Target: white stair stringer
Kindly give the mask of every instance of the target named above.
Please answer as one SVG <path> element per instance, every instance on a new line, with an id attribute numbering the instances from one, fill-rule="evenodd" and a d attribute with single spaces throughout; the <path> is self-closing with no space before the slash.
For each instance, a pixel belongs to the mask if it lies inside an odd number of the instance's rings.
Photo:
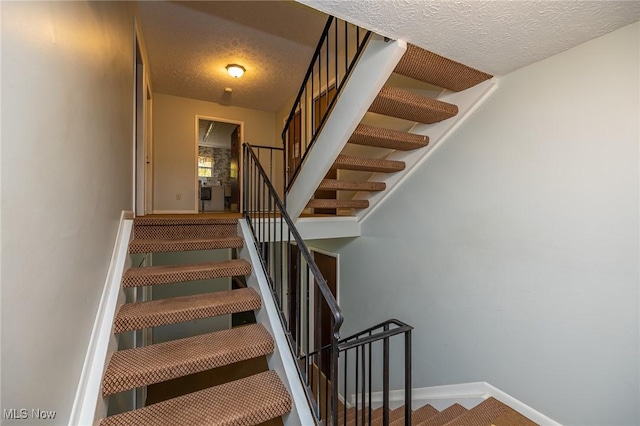
<path id="1" fill-rule="evenodd" d="M 359 192 L 354 195 L 353 200 L 369 200 L 369 207 L 357 213 L 357 222 L 362 222 L 414 172 L 448 137 L 455 132 L 460 125 L 492 94 L 497 87 L 497 78 L 493 78 L 461 92 L 444 92 L 438 99 L 458 106 L 459 111 L 457 115 L 451 118 L 432 125 L 419 124 L 414 127 L 411 133 L 428 136 L 430 141 L 427 147 L 412 151 L 393 151 L 386 159 L 406 162 L 405 171 L 391 174 L 375 173 L 368 179 L 373 182 L 385 182 L 387 190 L 377 193 Z"/>
<path id="2" fill-rule="evenodd" d="M 291 218 L 296 221 L 340 153 L 371 104 L 380 91 L 407 49 L 407 43 L 401 40 L 393 41 L 385 41 L 381 36 L 372 36 L 339 96 L 334 107 L 316 141 L 308 154 L 292 187 L 287 196 L 287 210 Z"/>

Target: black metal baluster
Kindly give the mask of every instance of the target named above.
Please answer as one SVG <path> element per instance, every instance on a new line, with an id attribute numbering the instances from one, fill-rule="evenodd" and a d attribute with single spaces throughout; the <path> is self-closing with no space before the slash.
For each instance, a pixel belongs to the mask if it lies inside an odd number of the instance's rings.
<path id="1" fill-rule="evenodd" d="M 372 348 L 373 342 L 368 343 L 369 351 L 369 363 L 368 380 L 369 384 L 368 395 L 368 418 L 371 419 L 372 415 Z M 369 336 L 371 336 L 373 332 L 369 331 Z"/>
<path id="2" fill-rule="evenodd" d="M 389 392 L 390 388 L 389 377 L 389 338 L 385 337 L 383 340 L 383 425 L 389 425 Z M 388 332 L 389 327 L 386 323 L 383 330 Z"/>
<path id="3" fill-rule="evenodd" d="M 366 361 L 365 356 L 364 345 L 360 346 L 361 351 L 362 363 L 361 368 L 362 378 L 362 382 L 361 399 L 363 408 L 362 413 L 362 424 L 364 425 L 366 424 L 365 419 L 365 402 L 366 384 L 365 380 L 366 374 Z M 358 349 L 356 347 L 356 352 Z"/>
<path id="4" fill-rule="evenodd" d="M 411 420 L 412 402 L 412 345 L 411 330 L 408 330 L 405 334 L 405 426 L 411 426 L 412 418 Z"/>

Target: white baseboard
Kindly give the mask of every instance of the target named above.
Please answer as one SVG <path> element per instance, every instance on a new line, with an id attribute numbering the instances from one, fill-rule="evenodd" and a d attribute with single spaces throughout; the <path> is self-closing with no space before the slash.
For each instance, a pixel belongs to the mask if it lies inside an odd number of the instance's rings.
<path id="1" fill-rule="evenodd" d="M 459 384 L 417 388 L 412 389 L 412 393 L 411 397 L 414 404 L 414 409 L 427 403 L 438 405 L 437 402 L 446 400 L 448 405 L 457 401 L 469 409 L 465 401 L 477 401 L 473 404 L 475 405 L 482 400 L 492 397 L 508 406 L 541 426 L 560 426 L 560 424 L 503 391 L 485 382 L 473 382 Z M 391 403 L 400 402 L 404 403 L 404 390 L 395 390 L 390 392 L 389 400 L 392 407 L 397 404 L 392 405 Z M 375 392 L 370 395 L 372 403 L 382 403 L 382 392 Z M 355 404 L 356 395 L 352 395 L 350 399 Z M 366 394 L 364 399 L 368 399 L 368 394 Z M 357 400 L 360 401 L 360 395 Z"/>
<path id="2" fill-rule="evenodd" d="M 268 357 L 269 368 L 275 370 L 279 375 L 283 383 L 288 390 L 293 401 L 293 407 L 291 412 L 283 418 L 285 426 L 311 425 L 315 424 L 314 418 L 308 403 L 305 392 L 300 380 L 294 358 L 292 354 L 274 301 L 271 293 L 267 279 L 262 268 L 250 229 L 245 219 L 240 219 L 239 224 L 239 233 L 245 239 L 245 244 L 240 253 L 240 257 L 252 263 L 252 273 L 247 279 L 247 285 L 255 289 L 262 296 L 262 308 L 256 312 L 256 321 L 264 325 L 273 337 L 275 344 L 274 353 Z"/>
<path id="3" fill-rule="evenodd" d="M 119 226 L 104 287 L 89 343 L 69 422 L 69 426 L 82 426 L 94 424 L 97 412 L 102 410 L 99 403 L 102 399 L 100 393 L 102 379 L 110 353 L 113 349 L 113 322 L 118 306 L 122 278 L 128 257 L 128 245 L 132 236 L 133 221 L 134 213 L 130 211 L 122 211 Z"/>

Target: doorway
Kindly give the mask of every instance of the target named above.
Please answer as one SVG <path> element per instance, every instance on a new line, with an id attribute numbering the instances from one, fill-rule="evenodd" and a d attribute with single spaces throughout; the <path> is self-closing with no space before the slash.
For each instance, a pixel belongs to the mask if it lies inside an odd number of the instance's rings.
<path id="1" fill-rule="evenodd" d="M 196 195 L 197 209 L 198 213 L 209 212 L 240 212 L 241 191 L 240 170 L 242 127 L 244 123 L 210 117 L 196 116 Z"/>
<path id="2" fill-rule="evenodd" d="M 133 202 L 135 215 L 140 216 L 151 213 L 153 208 L 152 189 L 153 182 L 152 169 L 152 137 L 151 133 L 152 125 L 152 98 L 149 78 L 139 39 L 137 25 L 135 31 L 134 94 L 134 169 Z"/>

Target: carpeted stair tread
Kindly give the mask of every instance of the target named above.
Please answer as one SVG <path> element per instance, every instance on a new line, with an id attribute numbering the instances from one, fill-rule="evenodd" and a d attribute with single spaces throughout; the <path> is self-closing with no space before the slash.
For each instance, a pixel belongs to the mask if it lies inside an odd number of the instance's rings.
<path id="1" fill-rule="evenodd" d="M 468 410 L 461 405 L 456 403 L 452 405 L 446 409 L 424 421 L 414 426 L 441 426 L 449 422 L 466 413 Z"/>
<path id="2" fill-rule="evenodd" d="M 396 88 L 385 86 L 379 93 L 369 108 L 370 112 L 391 116 L 411 121 L 427 124 L 435 123 L 455 116 L 458 112 L 458 107 L 454 105 L 434 99 Z"/>
<path id="3" fill-rule="evenodd" d="M 538 424 L 532 421 L 526 417 L 519 413 L 509 407 L 506 407 L 505 412 L 498 417 L 492 420 L 491 423 L 492 426 L 538 426 Z"/>
<path id="4" fill-rule="evenodd" d="M 400 161 L 382 159 L 359 157 L 339 154 L 331 168 L 345 170 L 364 171 L 390 173 L 401 171 L 406 167 L 405 163 Z"/>
<path id="5" fill-rule="evenodd" d="M 132 411 L 105 418 L 101 421 L 100 426 L 198 426 L 202 425 L 221 426 L 243 426 L 256 425 L 271 419 L 282 416 L 291 410 L 291 400 L 287 391 L 277 374 L 272 370 L 242 379 L 175 398 Z"/>
<path id="6" fill-rule="evenodd" d="M 244 326 L 138 348 L 115 352 L 111 358 L 104 377 L 102 390 L 103 396 L 173 379 L 241 361 L 272 353 L 274 349 L 273 339 L 261 323 Z"/>
<path id="7" fill-rule="evenodd" d="M 134 226 L 165 226 L 188 225 L 237 225 L 239 219 L 235 218 L 223 218 L 209 217 L 202 215 L 188 215 L 167 216 L 156 216 L 152 215 L 146 216 L 141 216 L 134 218 Z"/>
<path id="8" fill-rule="evenodd" d="M 318 190 L 332 190 L 336 191 L 340 190 L 349 191 L 382 191 L 386 189 L 386 185 L 384 182 L 354 181 L 346 181 L 335 179 L 323 179 L 318 188 Z"/>
<path id="9" fill-rule="evenodd" d="M 170 239 L 135 239 L 130 242 L 129 247 L 129 253 L 171 252 L 181 251 L 208 250 L 230 248 L 241 248 L 243 245 L 243 239 L 237 236 L 230 236 L 228 237 L 200 238 Z"/>
<path id="10" fill-rule="evenodd" d="M 393 410 L 389 410 L 389 421 L 390 425 L 393 422 L 404 418 L 404 409 L 405 411 L 404 405 Z M 372 419 L 371 426 L 383 426 L 383 416 L 375 417 L 372 414 Z"/>
<path id="11" fill-rule="evenodd" d="M 358 425 L 362 425 L 362 412 L 363 408 L 359 407 L 359 410 L 352 415 L 347 417 L 346 426 L 356 426 L 356 420 L 355 418 L 357 414 L 358 419 Z M 383 408 L 379 406 L 379 408 L 372 410 L 371 417 L 372 422 L 382 418 L 383 412 Z M 365 424 L 368 424 L 368 407 L 364 407 L 365 415 Z"/>
<path id="12" fill-rule="evenodd" d="M 454 91 L 461 91 L 474 86 L 492 77 L 492 76 L 483 72 L 446 58 L 411 44 L 407 44 L 407 50 L 393 72 L 421 81 Z"/>
<path id="13" fill-rule="evenodd" d="M 469 425 L 480 426 L 491 426 L 492 420 L 501 416 L 506 410 L 506 406 L 492 397 L 490 397 L 464 414 L 459 416 L 446 424 L 446 426 L 465 426 Z"/>
<path id="14" fill-rule="evenodd" d="M 306 206 L 308 208 L 347 208 L 364 209 L 369 207 L 369 200 L 349 200 L 327 199 L 311 199 Z"/>
<path id="15" fill-rule="evenodd" d="M 147 225 L 134 227 L 134 239 L 177 239 L 200 238 L 217 238 L 233 236 L 237 236 L 237 223 L 229 224 L 217 224 L 213 225 L 207 224 L 194 224 L 162 225 Z"/>
<path id="16" fill-rule="evenodd" d="M 359 124 L 347 143 L 367 146 L 406 151 L 417 149 L 427 146 L 429 142 L 428 136 L 419 135 L 395 130 L 362 124 Z"/>
<path id="17" fill-rule="evenodd" d="M 412 424 L 416 425 L 438 414 L 439 412 L 438 410 L 429 404 L 427 404 L 412 412 Z M 402 417 L 394 422 L 390 422 L 390 426 L 404 426 L 404 412 Z"/>
<path id="18" fill-rule="evenodd" d="M 233 259 L 228 261 L 213 262 L 179 265 L 169 265 L 129 268 L 124 274 L 122 283 L 124 287 L 130 287 L 174 283 L 246 275 L 251 274 L 251 267 L 250 263 L 242 259 Z"/>
<path id="19" fill-rule="evenodd" d="M 124 304 L 118 311 L 114 324 L 114 333 L 119 333 L 139 329 L 194 320 L 198 319 L 259 309 L 261 305 L 261 297 L 251 288 L 238 289 L 156 300 L 144 302 Z"/>

